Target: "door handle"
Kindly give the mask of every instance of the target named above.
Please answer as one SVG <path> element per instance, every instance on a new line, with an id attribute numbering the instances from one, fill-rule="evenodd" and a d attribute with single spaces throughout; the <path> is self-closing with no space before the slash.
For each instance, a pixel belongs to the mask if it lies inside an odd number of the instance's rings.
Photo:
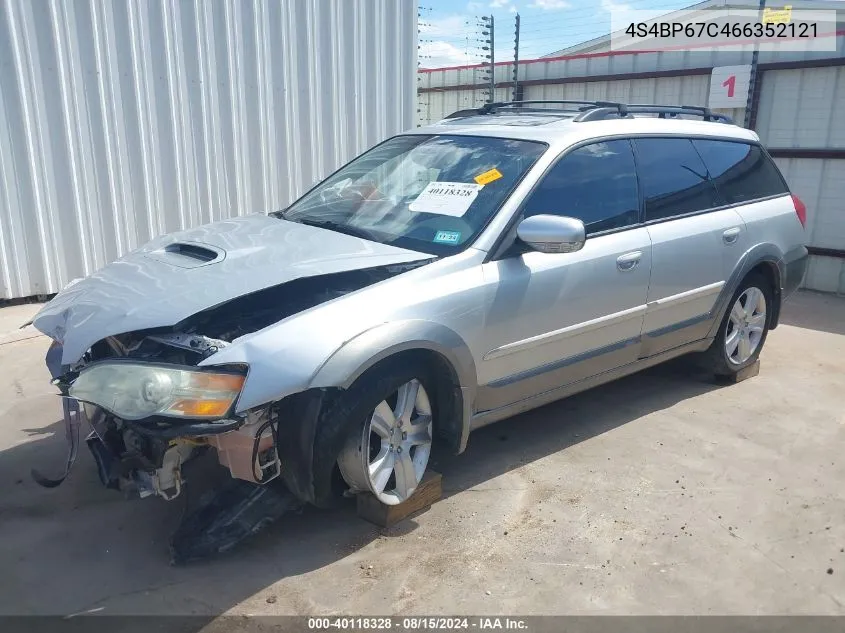
<path id="1" fill-rule="evenodd" d="M 619 270 L 624 272 L 633 270 L 638 264 L 642 256 L 642 251 L 636 251 L 628 253 L 622 255 L 617 258 L 617 267 Z"/>
<path id="2" fill-rule="evenodd" d="M 729 245 L 736 243 L 736 242 L 741 231 L 740 227 L 734 227 L 724 231 L 722 236 L 724 243 Z"/>

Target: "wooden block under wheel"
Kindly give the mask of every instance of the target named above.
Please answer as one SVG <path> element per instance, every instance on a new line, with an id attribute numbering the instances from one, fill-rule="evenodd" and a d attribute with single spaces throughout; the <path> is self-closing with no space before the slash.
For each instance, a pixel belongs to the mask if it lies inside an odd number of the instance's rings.
<path id="1" fill-rule="evenodd" d="M 759 359 L 752 364 L 742 369 L 735 374 L 726 376 L 717 375 L 717 381 L 735 384 L 756 376 L 759 374 L 760 366 L 760 362 Z"/>
<path id="2" fill-rule="evenodd" d="M 442 496 L 442 476 L 438 473 L 429 470 L 423 477 L 418 487 L 408 500 L 400 504 L 391 506 L 383 504 L 372 493 L 361 493 L 357 495 L 357 515 L 364 519 L 382 527 L 390 527 L 417 512 L 428 508 Z"/>

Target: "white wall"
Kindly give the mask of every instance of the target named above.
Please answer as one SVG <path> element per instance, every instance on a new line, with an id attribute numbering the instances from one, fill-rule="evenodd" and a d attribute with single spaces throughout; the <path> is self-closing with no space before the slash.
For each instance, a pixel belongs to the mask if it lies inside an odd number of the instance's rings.
<path id="1" fill-rule="evenodd" d="M 775 160 L 794 193 L 800 197 L 807 207 L 808 211 L 806 232 L 808 245 L 824 248 L 841 250 L 845 248 L 845 160 L 839 159 L 795 158 L 776 158 Z M 845 259 L 813 255 L 804 282 L 804 287 L 822 291 L 845 293 Z"/>
<path id="2" fill-rule="evenodd" d="M 762 76 L 760 105 L 756 129 L 767 146 L 779 148 L 845 148 L 845 66 L 766 71 Z"/>
<path id="3" fill-rule="evenodd" d="M 845 149 L 845 66 L 766 71 L 762 77 L 760 106 L 756 129 L 767 146 L 780 149 Z M 790 186 L 808 207 L 807 245 L 830 249 L 845 250 L 845 160 L 814 158 L 777 158 L 777 162 Z M 813 255 L 804 282 L 804 287 L 824 291 L 845 293 L 845 259 Z"/>
<path id="4" fill-rule="evenodd" d="M 364 149 L 414 124 L 416 107 L 416 0 L 75 0 L 0 0 L 0 299 L 58 292 L 69 280 L 91 272 L 156 235 L 234 215 L 282 208 L 317 180 Z"/>

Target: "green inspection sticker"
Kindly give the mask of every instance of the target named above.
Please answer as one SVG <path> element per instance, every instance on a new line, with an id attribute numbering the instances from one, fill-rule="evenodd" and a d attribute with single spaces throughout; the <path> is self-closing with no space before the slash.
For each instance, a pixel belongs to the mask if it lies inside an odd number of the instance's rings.
<path id="1" fill-rule="evenodd" d="M 457 231 L 437 231 L 433 240 L 434 243 L 451 244 L 455 245 L 459 243 L 461 235 L 461 233 Z"/>

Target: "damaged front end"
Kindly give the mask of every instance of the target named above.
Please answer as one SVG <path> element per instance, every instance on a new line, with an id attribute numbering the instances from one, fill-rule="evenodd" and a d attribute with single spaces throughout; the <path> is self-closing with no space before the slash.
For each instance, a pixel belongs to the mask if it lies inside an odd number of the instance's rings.
<path id="1" fill-rule="evenodd" d="M 238 338 L 269 326 L 285 318 L 387 278 L 411 266 L 405 265 L 358 270 L 300 279 L 249 294 L 200 312 L 171 327 L 151 329 L 108 336 L 94 343 L 77 363 L 63 366 L 61 344 L 55 341 L 45 358 L 55 384 L 63 395 L 71 465 L 74 460 L 79 429 L 86 421 L 92 429 L 85 441 L 94 457 L 103 485 L 141 498 L 154 495 L 170 500 L 180 495 L 183 482 L 180 468 L 185 462 L 213 447 L 221 464 L 228 469 L 233 478 L 262 485 L 280 476 L 281 467 L 278 451 L 278 402 L 237 413 L 235 405 L 250 368 L 244 365 L 198 367 L 201 362 L 232 344 Z M 56 486 L 67 474 L 55 480 L 36 473 L 35 479 L 46 486 Z"/>
<path id="2" fill-rule="evenodd" d="M 231 476 L 231 485 L 186 518 L 173 541 L 191 544 L 173 553 L 176 562 L 227 548 L 292 504 L 314 501 L 312 443 L 316 422 L 299 417 L 301 394 L 311 391 L 310 380 L 324 362 L 349 340 L 371 325 L 369 317 L 337 325 L 317 307 L 433 261 L 433 255 L 274 215 L 254 214 L 220 221 L 157 238 L 86 277 L 67 286 L 39 311 L 32 325 L 55 341 L 47 356 L 47 364 L 62 395 L 69 449 L 63 472 L 53 478 L 34 471 L 35 481 L 52 488 L 67 478 L 84 432 L 103 484 L 133 496 L 175 499 L 185 490 L 183 464 L 212 449 Z M 308 429 L 297 443 L 289 440 L 299 427 Z"/>
<path id="3" fill-rule="evenodd" d="M 211 447 L 217 448 L 220 462 L 229 468 L 233 476 L 257 483 L 265 483 L 279 475 L 279 465 L 272 436 L 269 406 L 239 414 L 234 414 L 234 405 L 246 376 L 246 367 L 221 367 L 209 372 L 188 364 L 190 354 L 202 359 L 202 352 L 180 355 L 178 364 L 152 357 L 134 355 L 152 339 L 158 343 L 169 338 L 165 335 L 152 335 L 136 345 L 126 345 L 126 337 L 109 337 L 103 344 L 121 353 L 102 357 L 95 346 L 81 365 L 54 378 L 54 382 L 64 397 L 65 422 L 69 441 L 69 457 L 65 475 L 53 480 L 36 473 L 36 481 L 50 487 L 57 485 L 66 477 L 75 457 L 81 426 L 91 426 L 86 442 L 94 458 L 100 479 L 105 486 L 141 498 L 154 495 L 170 500 L 180 495 L 183 483 L 181 468 L 185 462 Z M 208 346 L 208 339 L 179 335 L 173 338 L 180 343 Z M 248 468 L 250 458 L 255 468 Z"/>
<path id="4" fill-rule="evenodd" d="M 199 504 L 183 517 L 170 541 L 171 562 L 179 564 L 225 551 L 302 503 L 282 486 L 265 486 L 279 477 L 282 469 L 278 450 L 278 419 L 274 405 L 253 409 L 241 415 L 234 413 L 234 403 L 246 374 L 246 367 L 216 368 L 213 372 L 183 365 L 169 365 L 159 362 L 140 363 L 132 358 L 134 346 L 126 347 L 120 339 L 105 343 L 128 354 L 108 360 L 93 360 L 89 365 L 57 377 L 54 383 L 62 390 L 69 450 L 64 474 L 58 479 L 50 479 L 33 470 L 34 479 L 43 486 L 56 487 L 68 476 L 78 450 L 80 428 L 87 422 L 91 430 L 85 441 L 94 458 L 100 480 L 106 487 L 119 490 L 130 497 L 158 496 L 168 501 L 180 496 L 184 489 L 183 464 L 210 449 L 216 450 L 218 461 L 229 470 L 232 480 L 202 498 Z M 150 336 L 157 343 L 187 349 L 199 357 L 225 342 L 179 334 Z M 155 409 L 155 415 L 141 417 L 145 409 Z"/>
<path id="5" fill-rule="evenodd" d="M 185 485 L 182 467 L 190 460 L 212 449 L 233 480 L 202 501 L 200 507 L 185 517 L 170 543 L 173 562 L 182 562 L 227 549 L 286 511 L 314 499 L 302 482 L 310 479 L 311 448 L 289 440 L 293 427 L 314 423 L 296 419 L 288 398 L 241 411 L 236 404 L 251 368 L 246 364 L 210 365 L 203 363 L 244 336 L 273 325 L 287 318 L 420 265 L 416 262 L 302 278 L 253 292 L 201 311 L 172 326 L 109 335 L 95 342 L 76 363 L 63 364 L 62 344 L 54 340 L 45 361 L 62 396 L 69 453 L 62 475 L 53 478 L 33 469 L 33 478 L 44 487 L 56 487 L 66 478 L 76 458 L 82 434 L 94 459 L 102 485 L 136 498 L 157 496 L 169 501 L 181 496 Z M 286 417 L 280 445 L 280 418 Z M 276 480 L 278 485 L 264 486 Z"/>

